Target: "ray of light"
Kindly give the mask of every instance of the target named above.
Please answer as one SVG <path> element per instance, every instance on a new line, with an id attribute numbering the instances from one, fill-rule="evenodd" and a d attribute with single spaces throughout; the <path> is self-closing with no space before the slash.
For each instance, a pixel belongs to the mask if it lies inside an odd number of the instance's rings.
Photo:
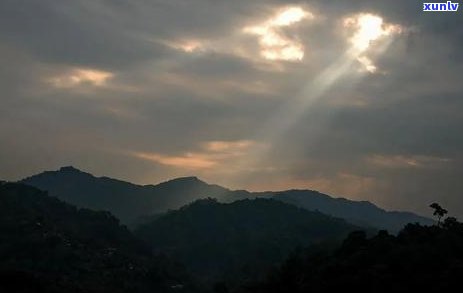
<path id="1" fill-rule="evenodd" d="M 271 145 L 277 143 L 286 132 L 301 119 L 302 116 L 308 114 L 311 110 L 315 110 L 310 107 L 329 92 L 337 82 L 349 76 L 349 81 L 352 86 L 358 82 L 366 73 L 375 73 L 377 68 L 367 54 L 369 50 L 375 42 L 380 40 L 384 41 L 375 48 L 377 53 L 384 53 L 392 42 L 392 36 L 400 32 L 400 26 L 385 24 L 382 18 L 378 16 L 369 14 L 360 14 L 353 18 L 349 18 L 344 21 L 344 26 L 347 27 L 354 25 L 356 29 L 353 36 L 349 39 L 350 45 L 343 55 L 341 56 L 313 79 L 308 81 L 306 85 L 302 88 L 299 94 L 289 100 L 272 118 L 266 125 L 256 136 L 258 141 L 263 141 Z M 249 153 L 245 160 L 241 164 L 256 166 L 263 162 L 268 154 L 261 151 L 255 151 Z M 353 72 L 354 65 L 360 62 L 366 69 L 362 72 Z M 322 125 L 320 125 L 317 131 L 322 131 Z M 239 181 L 243 180 L 243 176 L 238 179 L 234 179 Z M 327 122 L 329 117 L 323 117 Z M 318 124 L 324 121 L 317 121 Z M 317 135 L 312 134 L 313 138 Z"/>
<path id="2" fill-rule="evenodd" d="M 352 44 L 345 53 L 332 63 L 312 80 L 307 82 L 298 95 L 289 101 L 277 116 L 282 118 L 276 118 L 268 123 L 269 127 L 264 132 L 266 137 L 273 141 L 277 139 L 283 133 L 300 119 L 303 114 L 307 113 L 311 105 L 322 97 L 340 80 L 348 76 L 351 84 L 353 84 L 364 76 L 361 74 L 352 74 L 352 70 L 353 64 L 361 59 L 369 68 L 369 72 L 376 71 L 376 67 L 365 53 L 372 46 L 372 42 L 378 40 L 383 37 L 390 36 L 395 32 L 400 32 L 400 26 L 396 25 L 385 24 L 382 18 L 378 16 L 369 14 L 359 14 L 357 18 L 358 29 L 351 40 Z M 392 42 L 392 38 L 389 38 L 377 47 L 378 52 L 384 53 Z M 374 26 L 368 28 L 367 26 Z"/>

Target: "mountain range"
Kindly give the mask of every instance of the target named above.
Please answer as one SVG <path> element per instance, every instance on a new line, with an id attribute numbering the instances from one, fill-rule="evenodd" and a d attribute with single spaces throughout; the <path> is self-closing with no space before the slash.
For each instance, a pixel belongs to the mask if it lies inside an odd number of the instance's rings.
<path id="1" fill-rule="evenodd" d="M 271 198 L 295 205 L 311 211 L 319 211 L 328 215 L 345 219 L 353 224 L 381 229 L 386 229 L 392 232 L 397 232 L 407 223 L 433 224 L 433 220 L 408 212 L 386 211 L 369 202 L 363 201 L 354 201 L 342 198 L 335 198 L 319 192 L 310 190 L 293 190 L 273 192 L 250 192 L 243 190 L 232 190 L 216 185 L 206 183 L 195 177 L 188 177 L 178 178 L 155 185 L 139 185 L 106 177 L 97 177 L 69 166 L 55 171 L 47 171 L 24 179 L 19 182 L 33 186 L 76 206 L 100 210 L 106 210 L 111 212 L 125 224 L 132 225 L 145 217 L 179 208 L 196 200 L 210 197 L 218 199 L 220 202 L 229 203 L 237 200 L 257 198 Z"/>

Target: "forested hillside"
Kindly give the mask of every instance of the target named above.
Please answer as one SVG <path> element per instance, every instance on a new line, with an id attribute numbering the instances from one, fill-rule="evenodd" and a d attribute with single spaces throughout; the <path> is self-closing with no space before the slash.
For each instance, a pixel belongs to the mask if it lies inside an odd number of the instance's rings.
<path id="1" fill-rule="evenodd" d="M 80 209 L 49 196 L 33 187 L 11 183 L 0 183 L 0 292 L 96 292 L 169 292 L 179 285 L 186 291 L 192 290 L 189 279 L 185 273 L 183 267 L 160 255 L 154 256 L 149 248 L 137 239 L 108 212 L 97 212 L 85 209 Z"/>
<path id="2" fill-rule="evenodd" d="M 409 224 L 396 236 L 380 231 L 375 237 L 367 238 L 364 232 L 358 231 L 350 234 L 339 248 L 333 252 L 321 250 L 295 254 L 291 257 L 278 269 L 268 276 L 266 281 L 254 286 L 248 286 L 244 292 L 280 293 L 287 292 L 299 293 L 308 292 L 452 292 L 461 286 L 461 279 L 463 275 L 463 224 L 458 222 L 453 218 L 448 218 L 441 227 L 435 226 L 426 227 L 416 224 Z"/>
<path id="3" fill-rule="evenodd" d="M 176 257 L 194 272 L 200 276 L 210 280 L 238 280 L 257 277 L 261 273 L 266 271 L 270 266 L 278 264 L 294 249 L 316 243 L 341 240 L 350 232 L 359 228 L 339 219 L 316 212 L 312 212 L 271 199 L 242 200 L 227 204 L 220 203 L 213 199 L 199 200 L 176 211 L 172 211 L 143 225 L 136 230 L 136 235 L 151 244 L 154 249 Z"/>

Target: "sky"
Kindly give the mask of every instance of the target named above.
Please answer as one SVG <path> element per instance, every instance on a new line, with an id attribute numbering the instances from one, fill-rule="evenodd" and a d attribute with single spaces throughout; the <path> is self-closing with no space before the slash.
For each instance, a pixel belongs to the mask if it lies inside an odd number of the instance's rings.
<path id="1" fill-rule="evenodd" d="M 230 188 L 256 191 L 294 189 L 313 189 L 338 197 L 370 201 L 386 209 L 407 210 L 430 215 L 429 203 L 437 201 L 454 216 L 463 218 L 463 82 L 463 11 L 442 13 L 422 12 L 423 2 L 411 0 L 301 1 L 267 0 L 43 0 L 39 1 L 1 0 L 0 8 L 0 180 L 16 180 L 44 171 L 70 165 L 99 176 L 107 176 L 142 184 L 153 184 L 176 177 L 191 176 Z"/>

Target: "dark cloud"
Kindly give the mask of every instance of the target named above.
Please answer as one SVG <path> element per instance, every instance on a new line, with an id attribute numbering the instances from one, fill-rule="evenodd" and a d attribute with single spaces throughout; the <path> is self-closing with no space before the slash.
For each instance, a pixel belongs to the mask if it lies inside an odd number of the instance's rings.
<path id="1" fill-rule="evenodd" d="M 425 213 L 429 201 L 438 201 L 449 207 L 461 206 L 459 175 L 463 173 L 461 128 L 463 121 L 460 111 L 463 107 L 461 78 L 462 20 L 459 14 L 422 13 L 422 1 L 263 1 L 161 0 L 37 1 L 5 0 L 0 2 L 0 80 L 2 106 L 0 110 L 0 178 L 13 180 L 44 170 L 72 164 L 100 175 L 107 175 L 143 183 L 152 183 L 180 175 L 198 175 L 207 180 L 238 188 L 273 189 L 296 187 L 312 188 L 351 198 L 371 200 L 389 208 L 414 210 Z M 343 18 L 360 12 L 378 13 L 387 21 L 407 28 L 390 45 L 385 53 L 371 58 L 381 72 L 373 75 L 358 75 L 359 65 L 355 60 L 345 73 L 311 103 L 300 102 L 312 98 L 319 84 L 312 82 L 330 67 L 330 74 L 339 70 L 349 44 L 342 28 Z M 280 7 L 297 4 L 311 10 L 317 18 L 277 31 L 284 37 L 304 46 L 305 57 L 302 62 L 268 61 L 259 54 L 262 49 L 256 36 L 242 34 L 243 27 L 265 23 Z M 217 168 L 192 170 L 141 159 L 137 152 L 184 159 L 188 155 L 215 161 Z M 206 148 L 211 141 L 221 141 L 226 147 L 218 152 Z M 463 216 L 463 210 L 453 209 L 453 213 Z M 235 141 L 247 141 L 242 146 Z"/>
<path id="2" fill-rule="evenodd" d="M 117 68 L 148 59 L 160 57 L 164 52 L 164 48 L 154 43 L 145 41 L 127 27 L 118 15 L 122 16 L 123 7 L 119 6 L 117 11 L 112 7 L 97 3 L 102 1 L 66 1 L 62 2 L 56 1 L 7 1 L 0 3 L 0 32 L 2 36 L 2 41 L 18 46 L 23 49 L 27 50 L 41 60 L 48 62 L 70 64 L 108 68 Z"/>

